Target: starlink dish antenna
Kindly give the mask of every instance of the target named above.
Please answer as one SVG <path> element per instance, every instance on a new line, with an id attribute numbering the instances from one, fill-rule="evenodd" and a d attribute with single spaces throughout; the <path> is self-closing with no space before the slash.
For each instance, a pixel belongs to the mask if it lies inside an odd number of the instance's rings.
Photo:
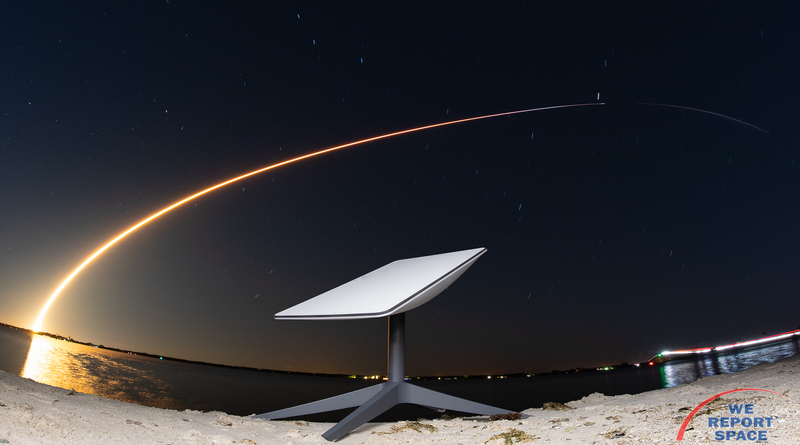
<path id="1" fill-rule="evenodd" d="M 316 320 L 340 320 L 388 317 L 389 330 L 388 351 L 388 381 L 374 386 L 310 403 L 253 416 L 257 418 L 272 419 L 300 416 L 354 407 L 359 407 L 322 435 L 326 440 L 335 441 L 394 406 L 403 403 L 417 404 L 436 410 L 451 410 L 485 415 L 509 413 L 509 411 L 429 390 L 405 382 L 404 363 L 405 341 L 405 312 L 426 303 L 443 291 L 466 271 L 485 251 L 485 247 L 462 251 L 396 261 L 304 302 L 276 314 L 275 319 Z"/>

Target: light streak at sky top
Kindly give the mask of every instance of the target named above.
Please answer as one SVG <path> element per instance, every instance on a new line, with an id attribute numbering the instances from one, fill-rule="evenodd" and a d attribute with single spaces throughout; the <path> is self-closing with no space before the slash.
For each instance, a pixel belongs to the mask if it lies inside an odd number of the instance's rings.
<path id="1" fill-rule="evenodd" d="M 604 105 L 604 103 L 587 103 L 585 104 L 569 104 L 512 111 L 479 116 L 454 120 L 398 131 L 368 138 L 328 148 L 297 157 L 258 169 L 222 182 L 186 197 L 156 212 L 120 233 L 89 256 L 64 279 L 49 298 L 41 310 L 32 328 L 36 332 L 41 332 L 44 318 L 52 304 L 67 285 L 87 266 L 97 257 L 126 236 L 166 213 L 192 200 L 222 187 L 241 180 L 279 167 L 324 154 L 346 148 L 371 142 L 411 133 L 460 123 L 538 111 L 598 105 Z"/>

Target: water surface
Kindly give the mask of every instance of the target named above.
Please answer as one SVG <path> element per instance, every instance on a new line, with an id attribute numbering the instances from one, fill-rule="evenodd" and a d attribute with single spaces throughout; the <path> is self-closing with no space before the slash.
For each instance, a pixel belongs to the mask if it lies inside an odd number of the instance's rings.
<path id="1" fill-rule="evenodd" d="M 272 411 L 366 387 L 379 382 L 374 380 L 352 379 L 337 377 L 289 374 L 170 361 L 96 348 L 0 326 L 0 369 L 20 375 L 42 383 L 142 405 L 179 410 L 223 411 L 232 414 L 247 415 Z M 607 395 L 632 394 L 687 383 L 709 375 L 737 372 L 762 362 L 772 362 L 800 352 L 800 346 L 796 338 L 775 344 L 704 356 L 691 360 L 672 361 L 662 365 L 618 368 L 613 370 L 521 377 L 444 380 L 413 380 L 414 384 L 452 395 L 516 411 L 537 407 L 548 401 L 568 402 L 596 392 Z M 383 421 L 422 417 L 436 417 L 440 415 L 425 408 L 400 405 L 377 419 Z M 309 420 L 324 421 L 338 421 L 346 414 L 338 412 L 304 417 Z"/>

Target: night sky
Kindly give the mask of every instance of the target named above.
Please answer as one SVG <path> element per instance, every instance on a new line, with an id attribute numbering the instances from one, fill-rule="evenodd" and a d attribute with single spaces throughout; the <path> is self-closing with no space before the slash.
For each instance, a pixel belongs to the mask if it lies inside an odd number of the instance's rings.
<path id="1" fill-rule="evenodd" d="M 118 233 L 166 205 L 225 179 L 299 155 L 384 133 L 466 117 L 554 105 L 603 102 L 607 105 L 537 112 L 456 125 L 349 148 L 249 178 L 184 205 L 129 236 L 77 275 L 51 308 L 42 330 L 110 346 L 217 363 L 296 371 L 385 374 L 386 320 L 336 321 L 275 321 L 272 315 L 397 259 L 482 247 L 489 249 L 450 289 L 406 316 L 408 375 L 532 372 L 643 361 L 663 350 L 717 345 L 796 329 L 800 321 L 800 85 L 800 7 L 794 2 L 431 2 L 427 3 L 253 2 L 153 1 L 143 2 L 5 2 L 0 9 L 0 321 L 30 328 L 49 295 L 82 260 Z M 689 110 L 643 105 L 639 102 L 680 105 L 719 113 L 768 130 L 769 134 L 729 119 Z"/>

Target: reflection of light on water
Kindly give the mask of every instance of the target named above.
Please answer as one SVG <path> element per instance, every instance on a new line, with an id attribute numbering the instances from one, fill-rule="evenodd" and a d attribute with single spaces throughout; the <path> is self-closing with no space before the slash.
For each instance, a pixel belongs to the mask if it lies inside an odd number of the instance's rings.
<path id="1" fill-rule="evenodd" d="M 22 376 L 44 384 L 138 404 L 163 408 L 175 408 L 179 406 L 173 398 L 167 395 L 171 388 L 168 384 L 156 377 L 154 366 L 142 359 L 129 358 L 126 354 L 104 350 L 100 350 L 84 345 L 54 339 L 40 335 L 34 335 L 23 370 Z"/>
<path id="2" fill-rule="evenodd" d="M 781 343 L 749 349 L 744 349 L 731 353 L 698 355 L 690 359 L 667 362 L 662 366 L 662 382 L 664 387 L 670 387 L 695 381 L 701 378 L 715 375 L 739 372 L 745 369 L 763 362 L 770 363 L 791 356 L 800 351 L 796 337 L 794 341 Z"/>
<path id="3" fill-rule="evenodd" d="M 664 387 L 670 387 L 691 382 L 703 377 L 719 374 L 718 370 L 712 360 L 717 358 L 706 357 L 704 358 L 697 358 L 680 363 L 674 362 L 669 362 L 663 367 L 664 379 Z"/>
<path id="4" fill-rule="evenodd" d="M 113 388 L 119 383 L 111 379 L 103 378 L 96 372 L 98 367 L 91 355 L 79 350 L 79 345 L 39 335 L 34 335 L 23 371 L 22 376 L 42 383 L 67 389 L 114 398 Z"/>
<path id="5" fill-rule="evenodd" d="M 36 381 L 42 383 L 50 384 L 54 386 L 60 386 L 53 382 L 52 377 L 58 375 L 52 371 L 59 369 L 60 364 L 58 359 L 65 356 L 54 353 L 56 348 L 51 339 L 38 335 L 34 335 L 29 350 L 23 369 L 22 376 Z"/>

